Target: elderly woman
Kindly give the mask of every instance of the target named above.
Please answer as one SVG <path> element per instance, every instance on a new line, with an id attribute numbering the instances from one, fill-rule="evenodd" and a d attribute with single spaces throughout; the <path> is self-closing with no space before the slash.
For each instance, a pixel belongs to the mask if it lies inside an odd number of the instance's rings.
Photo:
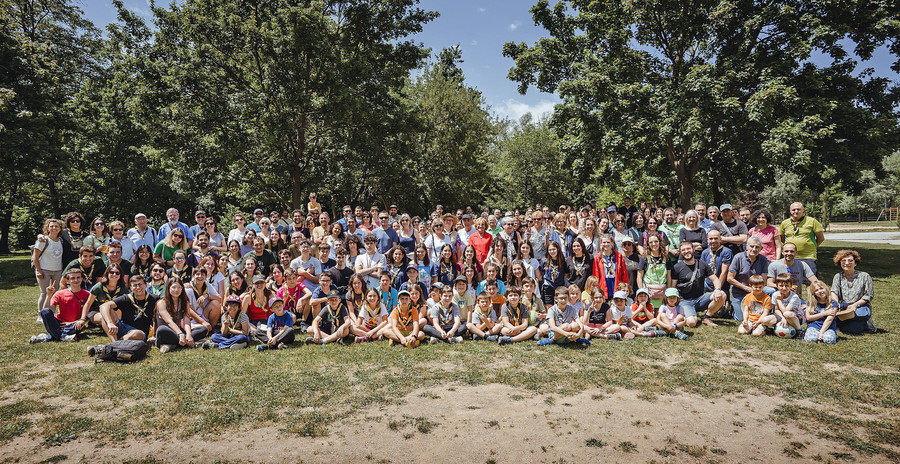
<path id="1" fill-rule="evenodd" d="M 871 318 L 871 302 L 874 296 L 873 280 L 868 273 L 856 270 L 856 266 L 861 262 L 860 255 L 854 250 L 842 249 L 837 252 L 832 261 L 843 270 L 834 276 L 831 289 L 831 299 L 839 304 L 842 310 L 838 315 L 838 329 L 845 334 L 860 334 L 867 330 L 873 333 L 878 331 Z"/>
<path id="2" fill-rule="evenodd" d="M 692 209 L 687 211 L 684 216 L 685 226 L 679 230 L 679 234 L 680 242 L 691 242 L 694 246 L 695 259 L 699 259 L 703 250 L 709 247 L 708 243 L 707 232 L 705 229 L 699 226 L 700 220 L 699 214 Z"/>

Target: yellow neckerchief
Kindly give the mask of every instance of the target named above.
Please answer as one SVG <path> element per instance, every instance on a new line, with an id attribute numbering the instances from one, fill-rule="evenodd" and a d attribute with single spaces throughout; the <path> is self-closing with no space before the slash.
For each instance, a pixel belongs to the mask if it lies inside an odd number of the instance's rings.
<path id="1" fill-rule="evenodd" d="M 268 303 L 268 302 L 263 291 L 262 302 L 262 303 L 259 302 L 255 288 L 254 289 L 251 293 L 251 298 L 254 305 L 255 306 L 260 309 L 265 310 Z"/>
<path id="2" fill-rule="evenodd" d="M 616 258 L 615 253 L 609 255 L 609 260 L 606 255 L 601 252 L 601 258 L 604 266 L 605 272 L 606 277 L 614 277 L 616 268 Z"/>
<path id="3" fill-rule="evenodd" d="M 333 329 L 337 327 L 338 323 L 338 316 L 340 312 L 341 307 L 340 303 L 337 308 L 333 310 L 332 306 L 329 303 L 328 308 L 328 316 L 333 326 Z"/>
<path id="4" fill-rule="evenodd" d="M 584 270 L 587 255 L 583 253 L 580 259 L 580 262 L 576 261 L 577 258 L 573 255 L 572 257 L 573 265 L 575 272 L 575 274 L 580 276 L 583 268 Z"/>
<path id="5" fill-rule="evenodd" d="M 285 284 L 285 290 L 283 293 L 283 298 L 286 309 L 296 309 L 296 303 L 297 299 L 294 294 L 294 290 L 298 290 L 298 286 L 294 286 L 292 289 Z"/>
<path id="6" fill-rule="evenodd" d="M 88 283 L 93 284 L 93 276 L 92 274 L 95 266 L 96 260 L 92 261 L 90 268 L 86 269 L 82 264 L 80 260 L 78 260 L 79 269 L 84 273 L 84 279 L 88 281 Z"/>
<path id="7" fill-rule="evenodd" d="M 145 299 L 141 300 L 143 304 L 139 305 L 133 293 L 129 295 L 130 300 L 135 307 L 138 311 L 138 315 L 135 319 L 142 317 L 150 317 L 147 313 L 147 307 L 150 301 L 149 294 L 145 294 Z"/>
<path id="8" fill-rule="evenodd" d="M 365 322 L 365 325 L 370 328 L 373 328 L 377 326 L 377 318 L 380 312 L 380 304 L 375 306 L 377 308 L 371 308 L 367 300 L 363 305 L 365 312 L 369 315 Z"/>
<path id="9" fill-rule="evenodd" d="M 492 309 L 489 305 L 488 312 L 486 313 L 483 312 L 480 306 L 477 306 L 476 311 L 478 315 L 481 322 L 481 323 L 485 323 L 486 321 L 490 320 L 490 316 Z"/>
<path id="10" fill-rule="evenodd" d="M 412 306 L 410 305 L 407 311 L 407 315 L 404 317 L 403 312 L 402 306 L 398 305 L 398 320 L 399 324 L 403 327 L 409 327 L 413 321 Z"/>
<path id="11" fill-rule="evenodd" d="M 196 285 L 195 285 L 193 279 L 190 283 L 190 288 L 193 290 L 195 295 L 195 299 L 199 299 L 202 296 L 207 293 L 209 287 L 206 283 L 205 280 L 202 286 L 202 291 L 197 289 Z"/>
<path id="12" fill-rule="evenodd" d="M 226 313 L 231 321 L 233 330 L 238 330 L 238 331 L 242 330 L 242 325 L 240 321 L 240 317 L 242 313 L 242 309 L 238 309 L 236 316 L 232 318 L 230 314 Z"/>
<path id="13" fill-rule="evenodd" d="M 451 320 L 452 310 L 452 304 L 446 308 L 446 315 L 443 309 L 445 309 L 441 303 L 439 306 L 439 322 L 441 326 L 446 325 Z"/>
<path id="14" fill-rule="evenodd" d="M 115 289 L 114 294 L 110 294 L 108 287 L 105 283 L 102 287 L 106 298 L 106 299 L 98 303 L 104 303 L 113 300 L 114 298 L 123 294 L 124 287 L 121 287 L 117 285 Z"/>
<path id="15" fill-rule="evenodd" d="M 516 305 L 515 310 L 515 316 L 511 318 L 510 322 L 517 324 L 520 320 L 522 316 L 522 310 L 523 306 L 520 300 L 520 303 Z M 508 314 L 513 314 L 514 308 L 507 302 Z"/>

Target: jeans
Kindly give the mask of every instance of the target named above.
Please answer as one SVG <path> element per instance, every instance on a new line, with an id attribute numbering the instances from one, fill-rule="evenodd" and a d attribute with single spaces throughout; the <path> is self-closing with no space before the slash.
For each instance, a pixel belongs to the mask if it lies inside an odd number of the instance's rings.
<path id="1" fill-rule="evenodd" d="M 46 289 L 51 281 L 55 282 L 58 284 L 62 276 L 62 270 L 54 271 L 43 270 L 44 278 L 37 280 L 40 290 L 38 301 L 38 310 L 40 311 L 45 308 L 48 301 Z"/>
<path id="2" fill-rule="evenodd" d="M 704 311 L 709 307 L 711 300 L 712 292 L 707 292 L 697 298 L 691 299 L 682 299 L 679 305 L 683 312 L 685 318 L 692 317 L 697 317 L 698 312 Z"/>
<path id="3" fill-rule="evenodd" d="M 211 335 L 211 341 L 217 344 L 219 349 L 227 349 L 236 344 L 241 343 L 245 343 L 249 344 L 250 341 L 248 337 L 242 334 L 233 336 L 228 338 L 219 333 Z"/>
<path id="4" fill-rule="evenodd" d="M 820 329 L 815 327 L 810 327 L 808 326 L 805 334 L 804 341 L 809 342 L 815 343 L 818 339 Z M 825 329 L 824 333 L 822 338 L 824 343 L 835 344 L 837 340 L 836 331 L 829 329 Z"/>
<path id="5" fill-rule="evenodd" d="M 845 320 L 837 320 L 839 330 L 843 333 L 848 334 L 860 334 L 869 329 L 869 324 L 871 317 L 871 308 L 867 305 L 862 305 L 857 308 L 855 312 L 855 317 Z"/>
<path id="6" fill-rule="evenodd" d="M 736 297 L 732 296 L 731 298 L 733 313 L 733 319 L 736 321 L 743 321 L 743 312 L 742 303 L 744 296 Z"/>
<path id="7" fill-rule="evenodd" d="M 40 313 L 40 316 L 46 331 L 50 336 L 52 340 L 61 341 L 64 336 L 72 335 L 79 333 L 75 329 L 74 324 L 64 326 L 56 317 L 52 309 L 48 308 L 43 308 Z"/>

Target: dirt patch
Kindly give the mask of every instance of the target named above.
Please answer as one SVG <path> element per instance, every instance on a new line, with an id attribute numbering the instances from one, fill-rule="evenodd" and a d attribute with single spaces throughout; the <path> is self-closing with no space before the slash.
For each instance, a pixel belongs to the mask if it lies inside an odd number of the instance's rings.
<path id="1" fill-rule="evenodd" d="M 37 462 L 64 454 L 64 461 L 114 462 L 151 456 L 168 462 L 234 460 L 256 462 L 467 462 L 582 462 L 602 456 L 604 461 L 646 462 L 650 461 L 691 462 L 801 462 L 815 459 L 828 460 L 831 452 L 844 453 L 866 462 L 887 461 L 883 456 L 860 456 L 841 445 L 817 437 L 789 425 L 782 426 L 771 422 L 769 415 L 784 399 L 760 395 L 746 395 L 710 400 L 694 395 L 658 395 L 649 402 L 641 392 L 632 390 L 607 391 L 593 390 L 570 396 L 524 392 L 505 385 L 491 384 L 478 387 L 462 386 L 431 388 L 411 392 L 398 407 L 375 407 L 359 411 L 338 422 L 327 424 L 327 435 L 315 438 L 302 437 L 273 426 L 237 431 L 213 440 L 191 437 L 174 442 L 148 437 L 117 444 L 82 438 L 57 447 L 44 447 L 39 437 L 22 436 L 0 447 L 5 462 Z"/>

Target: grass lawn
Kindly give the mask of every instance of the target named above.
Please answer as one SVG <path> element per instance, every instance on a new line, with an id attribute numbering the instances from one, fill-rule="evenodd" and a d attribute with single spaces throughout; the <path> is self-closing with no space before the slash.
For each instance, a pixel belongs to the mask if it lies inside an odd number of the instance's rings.
<path id="1" fill-rule="evenodd" d="M 42 329 L 35 321 L 37 288 L 24 253 L 0 257 L 0 321 L 0 406 L 0 451 L 19 450 L 5 461 L 31 462 L 26 446 L 39 454 L 59 448 L 58 460 L 67 460 L 66 445 L 91 441 L 98 449 L 111 444 L 105 437 L 127 442 L 196 438 L 225 439 L 233 429 L 267 428 L 285 437 L 338 439 L 342 421 L 361 421 L 361 411 L 389 409 L 452 394 L 452 390 L 501 384 L 520 392 L 510 398 L 538 398 L 543 405 L 538 409 L 559 407 L 564 398 L 590 391 L 632 392 L 648 404 L 685 393 L 715 400 L 764 394 L 778 399 L 765 424 L 755 426 L 803 431 L 832 445 L 834 449 L 812 452 L 801 442 L 771 451 L 775 460 L 791 459 L 900 461 L 900 420 L 896 414 L 900 399 L 900 247 L 852 244 L 862 256 L 861 268 L 875 278 L 875 320 L 882 332 L 874 336 L 840 337 L 837 345 L 828 346 L 764 337 L 759 339 L 738 336 L 734 321 L 719 321 L 724 327 L 693 329 L 690 340 L 646 339 L 618 342 L 598 342 L 586 349 L 539 347 L 533 342 L 504 347 L 488 343 L 424 346 L 412 350 L 375 343 L 350 346 L 296 347 L 280 352 L 186 350 L 162 355 L 154 348 L 145 361 L 130 365 L 94 364 L 86 354 L 86 346 L 105 342 L 98 330 L 76 343 L 28 344 L 28 338 Z M 737 460 L 739 456 L 677 443 L 669 436 L 670 446 L 655 449 L 654 459 Z M 442 423 L 432 416 L 400 416 L 385 423 L 388 430 L 406 430 L 404 438 L 454 431 L 431 432 Z M 607 451 L 625 455 L 644 445 L 638 440 L 608 444 Z M 829 285 L 836 269 L 827 259 L 820 258 L 820 274 Z M 826 242 L 820 253 L 823 258 L 851 244 Z M 581 440 L 587 450 L 607 445 L 600 437 Z M 503 426 L 494 419 L 483 427 Z M 134 458 L 143 462 L 158 462 L 151 458 Z"/>

